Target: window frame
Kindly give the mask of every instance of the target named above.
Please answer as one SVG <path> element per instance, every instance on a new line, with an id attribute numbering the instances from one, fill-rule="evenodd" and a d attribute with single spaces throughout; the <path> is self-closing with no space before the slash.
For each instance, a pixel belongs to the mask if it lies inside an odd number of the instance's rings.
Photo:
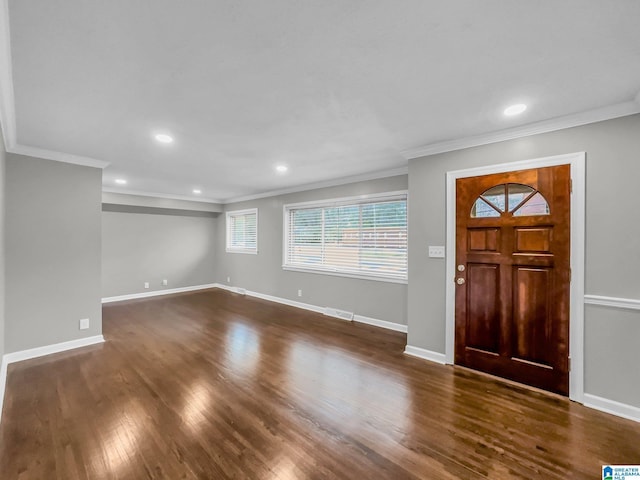
<path id="1" fill-rule="evenodd" d="M 327 199 L 287 204 L 283 205 L 283 235 L 282 270 L 360 279 L 402 284 L 408 284 L 408 234 L 409 202 L 408 189 L 389 192 Z M 392 201 L 405 201 L 407 212 L 407 259 L 405 277 L 393 277 L 385 275 L 362 272 L 343 271 L 332 268 L 322 268 L 287 264 L 290 234 L 290 212 L 297 209 L 322 208 L 327 208 L 389 202 Z"/>
<path id="2" fill-rule="evenodd" d="M 225 212 L 225 222 L 226 238 L 225 245 L 227 254 L 228 253 L 258 254 L 258 233 L 259 223 L 258 208 L 249 208 L 251 209 L 234 210 Z M 250 215 L 255 214 L 256 221 L 255 236 L 255 247 L 236 247 L 232 246 L 231 241 L 232 231 L 230 218 Z"/>

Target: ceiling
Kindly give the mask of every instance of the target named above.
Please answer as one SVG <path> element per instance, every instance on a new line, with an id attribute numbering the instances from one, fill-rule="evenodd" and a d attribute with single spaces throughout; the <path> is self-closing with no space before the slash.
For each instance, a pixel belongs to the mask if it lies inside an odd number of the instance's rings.
<path id="1" fill-rule="evenodd" d="M 569 0 L 565 1 L 461 0 L 376 0 L 222 0 L 117 0 L 97 2 L 82 0 L 8 0 L 13 97 L 7 111 L 15 111 L 15 145 L 27 148 L 109 162 L 103 174 L 104 189 L 223 201 L 365 174 L 374 175 L 405 168 L 408 160 L 424 147 L 632 102 L 640 90 L 640 1 Z M 501 113 L 508 105 L 521 102 L 529 105 L 524 114 L 508 118 Z M 175 138 L 173 144 L 159 144 L 152 135 L 167 132 Z M 286 173 L 275 172 L 279 163 L 290 167 Z M 124 187 L 114 184 L 116 177 L 128 180 Z M 203 190 L 198 198 L 192 194 L 193 188 Z"/>

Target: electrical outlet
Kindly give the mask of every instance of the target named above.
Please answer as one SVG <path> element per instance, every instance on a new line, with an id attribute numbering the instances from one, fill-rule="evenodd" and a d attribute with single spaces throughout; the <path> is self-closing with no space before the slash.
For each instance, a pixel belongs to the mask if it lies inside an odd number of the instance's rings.
<path id="1" fill-rule="evenodd" d="M 79 329 L 81 330 L 88 329 L 90 324 L 90 322 L 89 318 L 84 318 L 86 319 L 80 319 L 79 324 Z"/>
<path id="2" fill-rule="evenodd" d="M 149 289 L 150 287 L 150 286 L 149 282 L 144 282 L 144 287 L 145 289 Z"/>
<path id="3" fill-rule="evenodd" d="M 162 282 L 162 286 L 166 286 L 168 285 L 168 281 L 167 279 L 163 279 Z"/>
<path id="4" fill-rule="evenodd" d="M 298 297 L 302 297 L 302 291 L 300 288 L 298 291 Z"/>
<path id="5" fill-rule="evenodd" d="M 231 281 L 231 277 L 229 276 L 227 276 L 227 283 L 230 283 Z"/>

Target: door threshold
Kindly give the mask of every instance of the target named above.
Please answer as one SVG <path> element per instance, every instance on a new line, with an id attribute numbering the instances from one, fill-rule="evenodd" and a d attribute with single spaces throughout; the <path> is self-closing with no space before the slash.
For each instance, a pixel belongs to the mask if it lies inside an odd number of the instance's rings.
<path id="1" fill-rule="evenodd" d="M 485 377 L 497 382 L 502 383 L 540 394 L 542 394 L 564 400 L 571 400 L 568 396 L 563 395 L 519 382 L 495 375 L 468 367 L 456 364 L 453 364 L 454 370 L 459 369 L 469 373 L 471 373 L 481 377 Z"/>

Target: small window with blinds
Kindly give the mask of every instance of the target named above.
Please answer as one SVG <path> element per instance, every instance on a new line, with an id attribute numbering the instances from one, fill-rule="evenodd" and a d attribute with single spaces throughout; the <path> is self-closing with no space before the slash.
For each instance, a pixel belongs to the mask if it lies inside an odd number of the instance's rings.
<path id="1" fill-rule="evenodd" d="M 360 197 L 290 205 L 284 206 L 284 269 L 304 271 L 406 283 L 407 277 L 407 192 L 394 193 L 364 198 Z"/>
<path id="2" fill-rule="evenodd" d="M 226 252 L 238 253 L 257 254 L 257 238 L 258 214 L 257 209 L 247 209 L 249 210 L 230 211 L 226 213 Z"/>

